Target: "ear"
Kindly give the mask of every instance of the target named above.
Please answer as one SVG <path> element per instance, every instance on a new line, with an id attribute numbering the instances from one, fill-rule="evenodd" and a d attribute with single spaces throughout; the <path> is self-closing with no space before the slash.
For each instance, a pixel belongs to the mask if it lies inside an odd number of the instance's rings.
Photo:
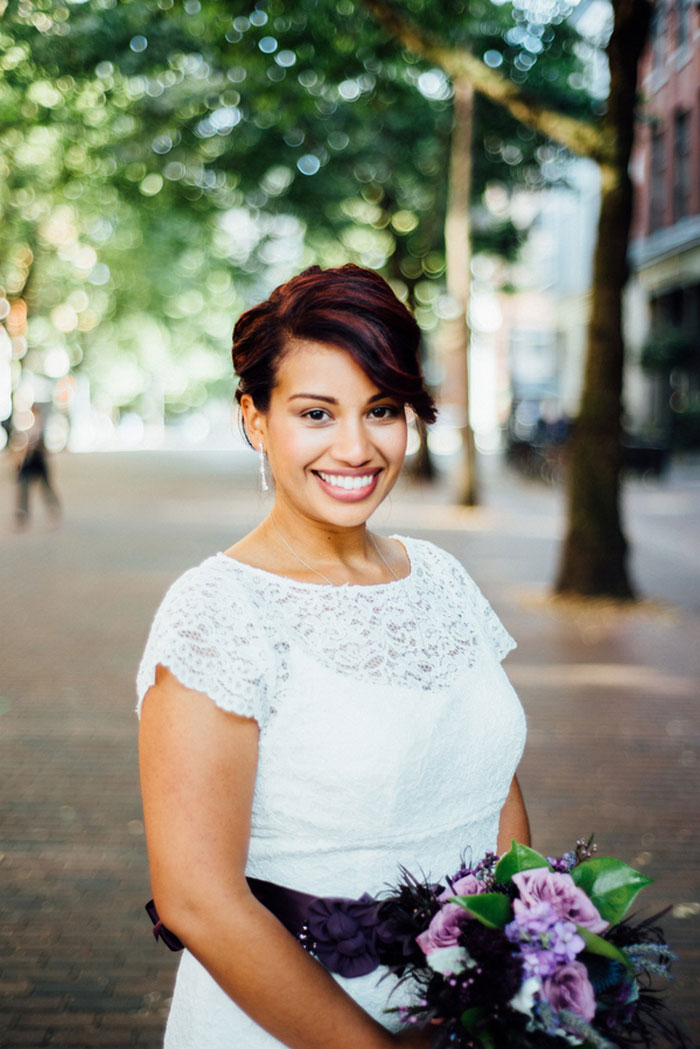
<path id="1" fill-rule="evenodd" d="M 267 446 L 266 415 L 257 408 L 250 394 L 244 394 L 241 398 L 240 404 L 241 412 L 246 433 L 252 445 L 258 450 L 262 447 L 266 450 Z"/>

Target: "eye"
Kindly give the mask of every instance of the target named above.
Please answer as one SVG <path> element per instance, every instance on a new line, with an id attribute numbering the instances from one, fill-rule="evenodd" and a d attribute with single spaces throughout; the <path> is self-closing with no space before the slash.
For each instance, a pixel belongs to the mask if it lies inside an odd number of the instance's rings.
<path id="1" fill-rule="evenodd" d="M 302 418 L 308 419 L 313 422 L 322 422 L 330 417 L 326 409 L 315 408 L 303 413 Z"/>
<path id="2" fill-rule="evenodd" d="M 386 420 L 398 417 L 399 409 L 397 405 L 388 404 L 383 405 L 378 405 L 372 408 L 369 414 L 371 418 L 379 420 Z"/>

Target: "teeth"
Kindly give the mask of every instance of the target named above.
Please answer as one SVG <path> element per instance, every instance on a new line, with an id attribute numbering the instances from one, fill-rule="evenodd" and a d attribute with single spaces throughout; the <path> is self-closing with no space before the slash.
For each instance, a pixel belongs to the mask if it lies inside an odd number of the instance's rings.
<path id="1" fill-rule="evenodd" d="M 373 474 L 362 476 L 332 475 L 323 473 L 319 471 L 319 475 L 324 481 L 332 486 L 350 490 L 364 488 L 368 486 L 373 482 L 375 475 Z"/>

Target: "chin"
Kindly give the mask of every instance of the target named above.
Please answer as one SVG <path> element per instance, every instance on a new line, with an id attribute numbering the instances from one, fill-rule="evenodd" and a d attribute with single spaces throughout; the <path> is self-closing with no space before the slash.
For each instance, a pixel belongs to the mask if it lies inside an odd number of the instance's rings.
<path id="1" fill-rule="evenodd" d="M 367 522 L 381 504 L 387 492 L 379 498 L 375 495 L 369 499 L 351 503 L 337 502 L 325 498 L 322 504 L 316 504 L 316 514 L 319 518 L 337 526 L 356 527 Z"/>
<path id="2" fill-rule="evenodd" d="M 378 502 L 372 501 L 371 505 L 362 506 L 355 504 L 321 509 L 318 515 L 321 520 L 336 526 L 354 528 L 366 523 L 379 506 Z"/>

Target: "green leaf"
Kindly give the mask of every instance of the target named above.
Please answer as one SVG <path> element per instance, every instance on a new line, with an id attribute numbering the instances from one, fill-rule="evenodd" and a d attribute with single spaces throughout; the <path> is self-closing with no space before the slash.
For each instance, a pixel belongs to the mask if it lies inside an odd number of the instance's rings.
<path id="1" fill-rule="evenodd" d="M 577 926 L 577 931 L 584 941 L 586 945 L 586 950 L 593 954 L 608 958 L 618 962 L 634 973 L 634 968 L 628 956 L 619 948 L 609 941 L 587 929 Z"/>
<path id="2" fill-rule="evenodd" d="M 489 1030 L 484 1028 L 477 1030 L 478 1023 L 487 1015 L 486 1010 L 482 1007 L 471 1007 L 463 1012 L 460 1018 L 462 1026 L 477 1040 L 477 1044 L 483 1047 L 483 1049 L 494 1049 L 495 1044 L 493 1036 Z"/>
<path id="3" fill-rule="evenodd" d="M 546 858 L 527 846 L 512 841 L 511 849 L 501 857 L 496 867 L 495 874 L 496 879 L 499 883 L 506 884 L 511 881 L 513 875 L 525 870 L 543 868 L 551 869 Z"/>
<path id="4" fill-rule="evenodd" d="M 463 907 L 475 918 L 488 927 L 502 929 L 512 918 L 510 898 L 500 893 L 486 893 L 470 896 L 455 896 L 451 901 Z"/>
<path id="5" fill-rule="evenodd" d="M 640 890 L 653 882 L 620 860 L 606 857 L 593 857 L 573 869 L 571 875 L 576 885 L 583 890 L 597 908 L 603 919 L 613 924 L 618 923 L 624 916 Z"/>
<path id="6" fill-rule="evenodd" d="M 463 1012 L 460 1018 L 460 1022 L 465 1029 L 470 1032 L 473 1032 L 476 1025 L 481 1018 L 485 1015 L 485 1011 L 483 1007 L 471 1007 Z"/>
<path id="7" fill-rule="evenodd" d="M 495 1049 L 495 1044 L 494 1037 L 488 1029 L 484 1029 L 476 1033 L 480 1045 L 485 1049 Z"/>

